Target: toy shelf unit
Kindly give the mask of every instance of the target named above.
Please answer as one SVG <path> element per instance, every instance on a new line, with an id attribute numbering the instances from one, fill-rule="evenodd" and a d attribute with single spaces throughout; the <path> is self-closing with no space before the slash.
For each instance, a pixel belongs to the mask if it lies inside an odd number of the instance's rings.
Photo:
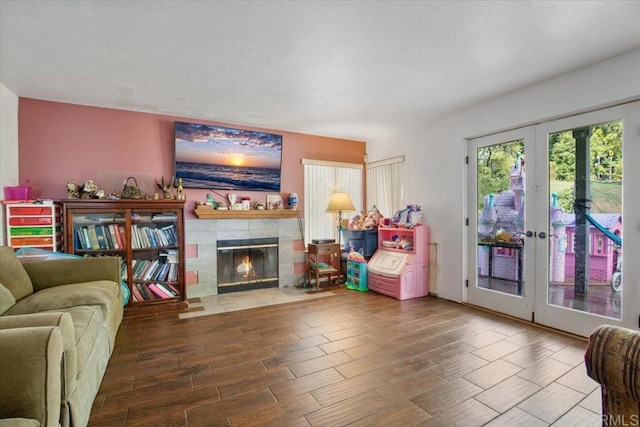
<path id="1" fill-rule="evenodd" d="M 62 208 L 59 203 L 51 202 L 43 203 L 35 202 L 2 202 L 5 206 L 6 230 L 6 242 L 8 246 L 12 246 L 15 250 L 26 247 L 32 247 L 59 253 L 63 249 Z"/>
<path id="2" fill-rule="evenodd" d="M 363 291 L 368 291 L 367 282 L 367 263 L 363 261 L 347 260 L 346 279 L 345 286 L 349 289 Z"/>
<path id="3" fill-rule="evenodd" d="M 426 296 L 429 291 L 428 259 L 429 229 L 427 225 L 417 225 L 412 228 L 379 226 L 378 233 L 378 249 L 368 263 L 367 270 L 368 285 L 369 289 L 401 300 Z"/>
<path id="4" fill-rule="evenodd" d="M 63 200 L 66 226 L 66 252 L 86 256 L 118 256 L 121 260 L 121 278 L 129 288 L 131 297 L 125 311 L 126 316 L 171 310 L 183 310 L 187 308 L 185 286 L 184 235 L 183 200 L 85 200 L 68 199 Z"/>

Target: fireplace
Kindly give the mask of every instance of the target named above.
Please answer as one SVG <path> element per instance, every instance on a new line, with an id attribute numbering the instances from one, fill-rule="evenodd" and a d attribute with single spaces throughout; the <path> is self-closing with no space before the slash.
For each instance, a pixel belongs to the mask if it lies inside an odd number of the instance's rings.
<path id="1" fill-rule="evenodd" d="M 278 237 L 274 238 L 267 238 L 224 240 L 217 240 L 217 268 L 218 294 L 262 288 L 278 287 Z"/>

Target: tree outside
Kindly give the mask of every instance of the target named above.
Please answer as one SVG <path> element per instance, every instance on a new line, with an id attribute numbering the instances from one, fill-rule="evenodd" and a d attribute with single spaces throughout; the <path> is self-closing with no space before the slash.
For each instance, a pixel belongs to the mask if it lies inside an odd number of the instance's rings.
<path id="1" fill-rule="evenodd" d="M 622 204 L 622 121 L 616 121 L 592 126 L 590 142 L 591 198 L 591 213 L 612 213 L 621 212 Z M 487 147 L 482 147 L 477 150 L 477 178 L 478 192 L 477 208 L 480 213 L 484 205 L 484 197 L 491 193 L 497 194 L 509 188 L 509 172 L 518 157 L 524 153 L 524 144 L 521 139 Z M 571 130 L 549 134 L 549 177 L 550 193 L 557 193 L 559 203 L 565 212 L 573 212 L 573 191 L 575 175 L 575 143 Z"/>

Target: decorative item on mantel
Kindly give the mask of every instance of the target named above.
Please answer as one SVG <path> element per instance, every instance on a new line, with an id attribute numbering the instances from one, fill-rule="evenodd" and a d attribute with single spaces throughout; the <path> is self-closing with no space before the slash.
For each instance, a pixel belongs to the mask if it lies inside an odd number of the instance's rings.
<path id="1" fill-rule="evenodd" d="M 243 196 L 241 200 L 241 204 L 242 210 L 250 210 L 251 206 L 251 198 L 247 196 Z"/>
<path id="2" fill-rule="evenodd" d="M 274 210 L 283 209 L 283 199 L 281 195 L 280 194 L 270 195 L 267 195 L 267 209 L 270 210 Z"/>
<path id="3" fill-rule="evenodd" d="M 194 214 L 200 219 L 275 219 L 296 218 L 299 214 L 299 210 L 281 209 L 268 209 L 260 208 L 245 210 L 241 208 L 237 209 L 228 209 L 225 207 L 219 207 L 215 209 L 210 205 L 204 202 L 197 202 Z M 241 205 L 237 201 L 236 205 Z"/>
<path id="4" fill-rule="evenodd" d="M 290 193 L 287 200 L 288 202 L 289 209 L 295 210 L 296 208 L 297 210 L 298 202 L 298 197 L 297 193 L 293 192 L 295 193 Z"/>
<path id="5" fill-rule="evenodd" d="M 184 192 L 183 183 L 182 178 L 178 178 L 177 183 L 177 190 L 176 199 L 179 200 L 186 200 L 186 196 Z"/>
<path id="6" fill-rule="evenodd" d="M 171 193 L 174 186 L 175 177 L 172 177 L 170 183 L 165 183 L 164 177 L 161 177 L 161 181 L 159 184 L 156 180 L 156 184 L 157 186 L 163 193 L 163 198 L 166 199 L 170 199 L 172 198 Z"/>
<path id="7" fill-rule="evenodd" d="M 96 185 L 93 180 L 86 180 L 83 184 L 79 185 L 75 184 L 73 180 L 68 180 L 66 184 L 67 198 L 70 199 L 103 199 L 105 196 L 105 192 Z"/>

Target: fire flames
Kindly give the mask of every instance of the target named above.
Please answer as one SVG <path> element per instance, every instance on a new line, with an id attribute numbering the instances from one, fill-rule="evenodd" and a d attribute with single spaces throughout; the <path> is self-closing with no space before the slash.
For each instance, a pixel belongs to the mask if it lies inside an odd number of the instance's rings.
<path id="1" fill-rule="evenodd" d="M 255 277 L 256 273 L 253 267 L 251 261 L 251 257 L 247 256 L 242 259 L 242 260 L 240 264 L 236 269 L 237 272 L 242 275 L 242 277 L 246 278 L 251 277 Z"/>

